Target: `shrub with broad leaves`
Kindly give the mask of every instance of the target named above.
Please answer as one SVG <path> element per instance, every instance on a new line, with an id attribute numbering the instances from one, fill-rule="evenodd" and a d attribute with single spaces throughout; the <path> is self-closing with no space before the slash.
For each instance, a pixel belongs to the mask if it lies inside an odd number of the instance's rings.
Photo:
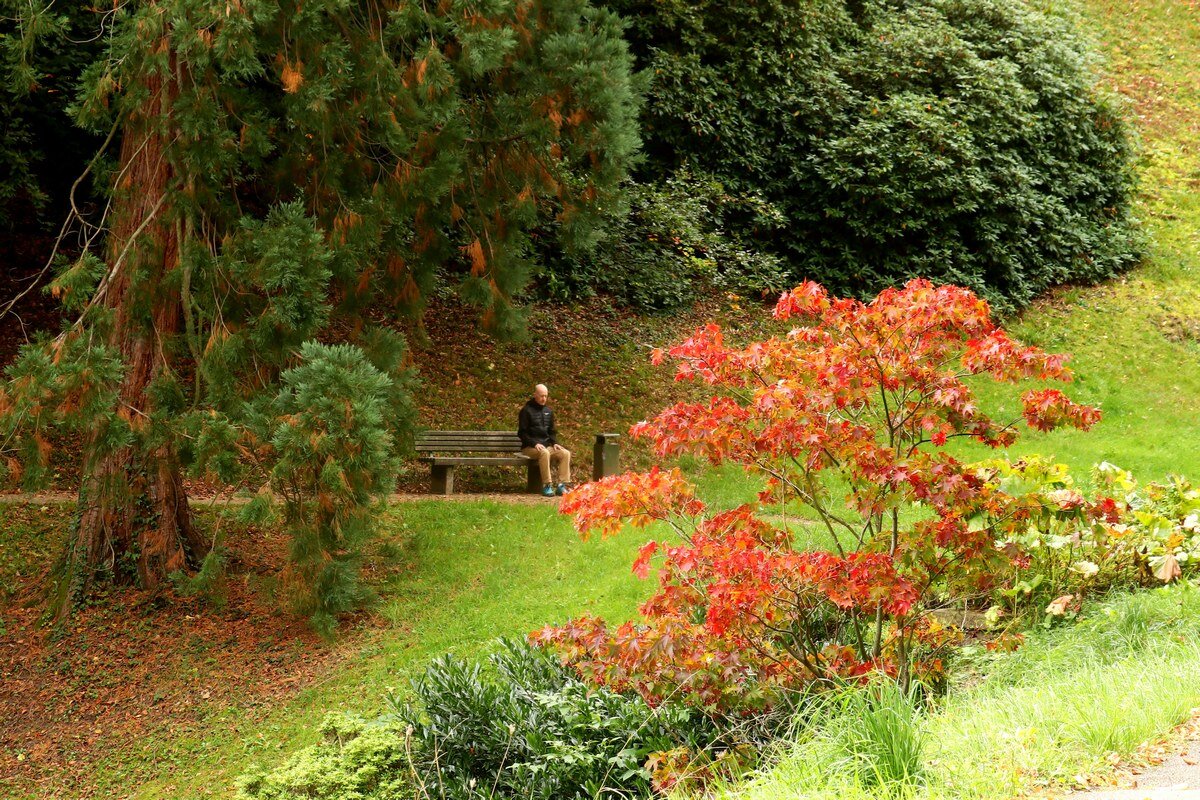
<path id="1" fill-rule="evenodd" d="M 668 702 L 652 708 L 635 696 L 626 696 L 586 684 L 547 652 L 505 639 L 485 661 L 444 656 L 431 662 L 406 697 L 389 696 L 387 711 L 371 720 L 344 714 L 329 715 L 319 728 L 323 741 L 270 768 L 253 768 L 240 779 L 240 800 L 392 800 L 399 798 L 453 800 L 590 800 L 601 797 L 648 797 L 656 789 L 694 785 L 719 777 L 727 779 L 751 766 L 754 750 L 733 731 L 721 731 L 699 710 Z"/>
<path id="2" fill-rule="evenodd" d="M 717 713 L 742 714 L 769 708 L 790 690 L 885 672 L 907 686 L 913 679 L 938 680 L 941 668 L 939 652 L 953 634 L 925 614 L 934 597 L 957 592 L 988 593 L 1002 574 L 1027 558 L 1019 546 L 996 546 L 1027 526 L 1043 504 L 1038 495 L 1012 494 L 944 449 L 950 440 L 966 436 L 997 448 L 1014 442 L 1021 419 L 997 421 L 979 409 L 972 381 L 1068 380 L 1065 358 L 1014 341 L 992 320 L 988 304 L 968 290 L 916 280 L 867 302 L 836 298 L 811 281 L 782 296 L 774 317 L 797 323 L 787 334 L 739 347 L 728 344 L 720 327 L 710 324 L 654 360 L 674 359 L 679 380 L 704 380 L 714 391 L 706 402 L 682 402 L 635 426 L 632 434 L 650 439 L 660 460 L 690 453 L 741 466 L 763 480 L 757 502 L 730 509 L 707 508 L 679 470 L 667 469 L 617 476 L 581 487 L 562 503 L 582 533 L 612 534 L 624 523 L 673 529 L 675 538 L 646 543 L 633 568 L 642 575 L 659 562 L 657 592 L 641 607 L 642 619 L 615 627 L 590 616 L 532 634 L 534 641 L 553 648 L 587 678 L 620 691 L 634 689 L 651 702 L 679 696 Z M 1034 389 L 1023 394 L 1023 423 L 1042 431 L 1065 425 L 1087 429 L 1099 419 L 1099 410 L 1074 403 L 1057 389 Z M 788 525 L 780 512 L 808 518 L 804 526 Z"/>
<path id="3" fill-rule="evenodd" d="M 1083 597 L 1116 588 L 1168 583 L 1195 569 L 1200 557 L 1200 491 L 1183 477 L 1173 476 L 1165 482 L 1140 485 L 1130 473 L 1106 462 L 1096 465 L 1089 482 L 1077 483 L 1066 466 L 1035 455 L 1013 462 L 1006 460 L 983 461 L 976 465 L 977 474 L 1007 493 L 1029 497 L 1030 512 L 1024 526 L 1011 526 L 997 546 L 1019 549 L 1024 555 L 996 588 L 997 612 L 1025 613 L 1032 611 L 1060 617 L 1077 608 Z"/>
<path id="4" fill-rule="evenodd" d="M 630 22 L 626 35 L 649 84 L 644 117 L 645 177 L 663 178 L 682 166 L 721 183 L 730 200 L 718 206 L 720 228 L 747 247 L 780 257 L 789 279 L 817 274 L 838 291 L 875 292 L 917 275 L 967 286 L 995 300 L 1023 306 L 1054 284 L 1100 280 L 1137 263 L 1142 246 L 1133 212 L 1135 154 L 1123 105 L 1100 77 L 1086 37 L 1059 4 L 972 0 L 693 0 L 604 0 Z"/>
<path id="5" fill-rule="evenodd" d="M 1132 547 L 1140 557 L 1137 566 L 1141 574 L 1148 572 L 1158 581 L 1168 583 L 1186 574 L 1195 572 L 1200 563 L 1200 489 L 1184 476 L 1172 476 L 1164 482 L 1154 482 L 1141 487 L 1129 473 L 1110 464 L 1102 463 L 1096 467 L 1097 480 L 1110 492 L 1122 497 L 1128 512 L 1119 525 L 1114 525 L 1108 532 L 1111 537 L 1133 539 Z"/>

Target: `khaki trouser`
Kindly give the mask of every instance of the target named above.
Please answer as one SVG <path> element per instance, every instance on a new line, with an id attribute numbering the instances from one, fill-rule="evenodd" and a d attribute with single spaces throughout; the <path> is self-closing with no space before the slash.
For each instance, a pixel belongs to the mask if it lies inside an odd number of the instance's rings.
<path id="1" fill-rule="evenodd" d="M 527 456 L 538 461 L 541 476 L 542 484 L 546 485 L 551 483 L 551 469 L 552 463 L 556 466 L 559 483 L 570 483 L 570 468 L 571 452 L 559 445 L 548 446 L 540 453 L 536 447 L 524 447 L 521 452 Z"/>

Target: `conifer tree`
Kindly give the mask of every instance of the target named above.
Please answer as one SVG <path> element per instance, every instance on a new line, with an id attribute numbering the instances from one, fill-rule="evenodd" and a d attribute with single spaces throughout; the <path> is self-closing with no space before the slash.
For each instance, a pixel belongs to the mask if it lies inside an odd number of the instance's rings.
<path id="1" fill-rule="evenodd" d="M 338 549 L 340 519 L 361 530 L 361 515 L 329 513 L 328 503 L 360 503 L 389 485 L 395 447 L 409 425 L 404 342 L 386 323 L 418 312 L 433 286 L 449 280 L 501 332 L 517 323 L 512 297 L 526 280 L 530 228 L 550 213 L 573 244 L 592 237 L 637 149 L 635 84 L 617 16 L 577 0 L 445 0 L 436 4 L 381 0 L 127 0 L 107 10 L 105 53 L 86 68 L 72 112 L 80 125 L 107 137 L 107 150 L 90 168 L 109 201 L 106 219 L 77 221 L 107 234 L 60 272 L 50 288 L 77 314 L 69 328 L 28 345 L 8 372 L 0 398 L 5 463 L 30 485 L 45 473 L 53 427 L 82 440 L 84 464 L 78 520 L 56 584 L 62 601 L 73 597 L 99 577 L 155 585 L 170 573 L 196 567 L 208 546 L 192 522 L 183 475 L 190 469 L 235 484 L 266 479 L 290 490 L 288 517 L 302 519 L 330 554 Z M 321 380 L 344 408 L 302 409 L 296 397 L 322 398 Z M 358 355 L 304 344 L 315 340 L 355 348 Z M 305 517 L 306 501 L 325 509 Z"/>

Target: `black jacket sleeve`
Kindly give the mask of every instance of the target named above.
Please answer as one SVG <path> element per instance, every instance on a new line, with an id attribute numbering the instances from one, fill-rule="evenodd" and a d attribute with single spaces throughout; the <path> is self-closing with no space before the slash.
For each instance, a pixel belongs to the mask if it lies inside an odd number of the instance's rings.
<path id="1" fill-rule="evenodd" d="M 522 447 L 532 447 L 536 445 L 532 435 L 532 421 L 528 406 L 523 406 L 519 412 L 518 425 L 518 435 L 520 439 Z"/>
<path id="2" fill-rule="evenodd" d="M 557 445 L 557 437 L 556 416 L 551 409 L 549 416 L 547 445 L 552 446 Z"/>

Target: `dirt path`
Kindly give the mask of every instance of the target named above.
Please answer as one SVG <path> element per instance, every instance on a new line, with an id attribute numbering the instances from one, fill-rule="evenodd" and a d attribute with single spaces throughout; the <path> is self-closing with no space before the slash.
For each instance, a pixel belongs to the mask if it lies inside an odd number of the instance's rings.
<path id="1" fill-rule="evenodd" d="M 449 502 L 490 501 L 520 504 L 531 504 L 554 503 L 562 498 L 547 498 L 537 494 L 525 493 L 463 493 L 447 496 L 424 493 L 405 492 L 388 495 L 388 503 L 398 503 L 433 500 Z M 61 491 L 47 491 L 30 493 L 0 493 L 0 505 L 60 506 L 75 504 L 77 497 L 76 493 Z M 216 496 L 204 497 L 190 497 L 193 507 L 204 507 L 209 505 L 240 504 L 247 502 L 252 498 L 245 496 Z"/>

